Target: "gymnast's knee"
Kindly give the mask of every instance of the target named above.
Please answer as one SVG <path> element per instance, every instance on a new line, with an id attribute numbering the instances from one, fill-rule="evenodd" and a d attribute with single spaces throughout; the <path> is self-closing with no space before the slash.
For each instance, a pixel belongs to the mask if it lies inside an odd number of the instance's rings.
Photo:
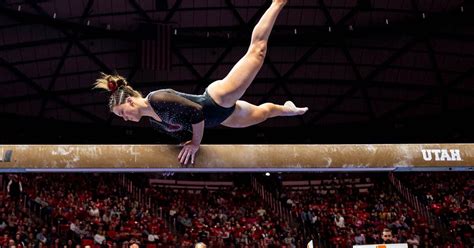
<path id="1" fill-rule="evenodd" d="M 264 121 L 271 117 L 272 109 L 272 104 L 270 103 L 264 103 L 258 106 L 259 110 L 259 117 Z"/>
<path id="2" fill-rule="evenodd" d="M 261 40 L 253 42 L 252 43 L 249 50 L 249 54 L 260 60 L 263 64 L 263 61 L 266 55 L 267 49 L 267 41 L 265 40 Z"/>

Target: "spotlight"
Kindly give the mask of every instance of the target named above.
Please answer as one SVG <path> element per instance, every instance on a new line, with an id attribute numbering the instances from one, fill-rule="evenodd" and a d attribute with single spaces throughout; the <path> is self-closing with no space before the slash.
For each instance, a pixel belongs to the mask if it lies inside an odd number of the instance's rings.
<path id="1" fill-rule="evenodd" d="M 265 176 L 269 177 L 267 176 L 270 176 L 270 174 L 271 173 L 267 172 L 266 171 Z"/>

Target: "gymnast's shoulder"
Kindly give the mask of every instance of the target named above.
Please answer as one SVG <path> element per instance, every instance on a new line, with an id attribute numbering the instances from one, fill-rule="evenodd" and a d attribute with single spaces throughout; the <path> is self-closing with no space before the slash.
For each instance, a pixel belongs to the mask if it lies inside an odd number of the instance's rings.
<path id="1" fill-rule="evenodd" d="M 165 102 L 167 102 L 175 100 L 178 95 L 177 95 L 175 90 L 171 89 L 158 89 L 160 90 L 156 90 L 149 93 L 146 97 L 150 103 Z"/>

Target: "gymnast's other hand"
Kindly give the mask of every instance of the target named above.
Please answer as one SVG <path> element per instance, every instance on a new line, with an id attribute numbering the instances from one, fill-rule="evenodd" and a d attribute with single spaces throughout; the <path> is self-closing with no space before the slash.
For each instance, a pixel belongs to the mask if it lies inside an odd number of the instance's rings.
<path id="1" fill-rule="evenodd" d="M 191 140 L 186 142 L 185 142 L 183 147 L 180 152 L 178 156 L 178 159 L 182 165 L 187 165 L 189 161 L 192 164 L 194 164 L 195 159 L 195 155 L 198 150 L 199 150 L 200 144 L 196 144 Z"/>

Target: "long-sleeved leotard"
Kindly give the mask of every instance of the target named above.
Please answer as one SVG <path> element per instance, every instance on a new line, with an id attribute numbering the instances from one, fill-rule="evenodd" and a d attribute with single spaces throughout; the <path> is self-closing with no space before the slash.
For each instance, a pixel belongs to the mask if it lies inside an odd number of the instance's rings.
<path id="1" fill-rule="evenodd" d="M 205 120 L 205 127 L 212 127 L 217 126 L 230 116 L 234 110 L 235 106 L 228 108 L 223 107 L 217 104 L 209 95 L 207 91 L 201 95 L 196 95 L 188 94 L 169 89 L 163 89 L 151 92 L 146 97 L 157 115 L 162 119 L 161 123 L 151 118 L 150 120 L 153 126 L 164 130 L 167 132 L 175 133 L 184 131 L 188 132 L 192 132 L 192 125 Z"/>

